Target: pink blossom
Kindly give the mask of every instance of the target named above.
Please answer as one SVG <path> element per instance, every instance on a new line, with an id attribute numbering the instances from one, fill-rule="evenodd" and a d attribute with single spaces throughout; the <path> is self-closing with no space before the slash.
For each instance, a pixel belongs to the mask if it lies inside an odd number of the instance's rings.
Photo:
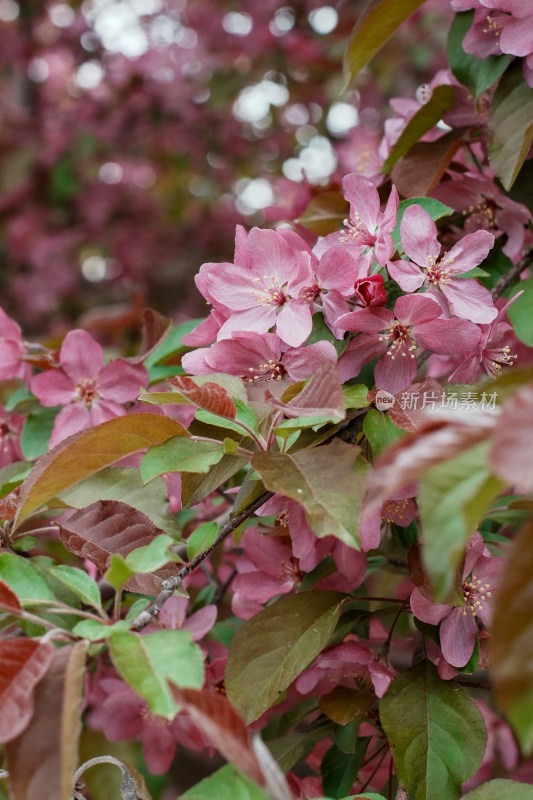
<path id="1" fill-rule="evenodd" d="M 374 357 L 385 354 L 376 365 L 374 375 L 377 388 L 395 394 L 411 385 L 417 372 L 416 348 L 420 346 L 430 351 L 445 354 L 468 351 L 480 335 L 479 329 L 469 321 L 456 319 L 440 319 L 441 307 L 429 297 L 418 295 L 400 297 L 396 302 L 393 313 L 383 308 L 372 308 L 355 311 L 340 317 L 337 323 L 343 329 L 363 332 L 352 340 L 338 362 L 342 381 L 357 375 L 363 365 Z"/>
<path id="2" fill-rule="evenodd" d="M 440 624 L 440 640 L 442 653 L 450 665 L 460 668 L 467 664 L 473 653 L 478 632 L 477 618 L 485 625 L 490 625 L 494 592 L 497 587 L 500 574 L 506 561 L 503 557 L 493 559 L 480 534 L 476 532 L 467 544 L 462 579 L 463 605 L 437 604 L 429 600 L 416 587 L 412 592 L 410 600 L 412 611 L 415 617 L 429 624 L 436 625 Z"/>
<path id="3" fill-rule="evenodd" d="M 143 755 L 149 770 L 154 774 L 163 774 L 167 772 L 173 759 L 176 747 L 176 741 L 173 731 L 173 723 L 162 717 L 154 714 L 149 710 L 148 703 L 119 678 L 105 677 L 98 680 L 98 693 L 94 695 L 88 719 L 88 723 L 90 727 L 102 730 L 109 741 L 116 741 L 139 737 L 142 743 Z"/>
<path id="4" fill-rule="evenodd" d="M 495 377 L 501 372 L 502 366 L 511 366 L 516 358 L 516 354 L 511 353 L 511 347 L 508 342 L 515 338 L 512 326 L 505 318 L 508 309 L 524 291 L 520 291 L 508 302 L 499 309 L 497 317 L 489 324 L 480 325 L 481 336 L 475 347 L 465 355 L 461 362 L 448 378 L 448 382 L 470 384 L 475 382 L 480 376 L 483 370 L 491 377 Z"/>
<path id="5" fill-rule="evenodd" d="M 515 264 L 522 258 L 527 227 L 532 218 L 528 208 L 503 194 L 495 183 L 492 175 L 467 172 L 446 181 L 439 183 L 432 192 L 432 196 L 460 211 L 465 215 L 465 230 L 468 234 L 483 227 L 498 236 L 506 235 L 503 251 Z"/>
<path id="6" fill-rule="evenodd" d="M 312 325 L 309 304 L 300 300 L 300 290 L 312 280 L 309 253 L 295 251 L 278 232 L 253 228 L 248 235 L 246 242 L 246 266 L 228 263 L 205 265 L 205 296 L 232 312 L 218 332 L 218 339 L 228 338 L 234 331 L 252 331 L 264 333 L 274 326 L 279 337 L 290 346 L 300 346 L 310 334 Z"/>
<path id="7" fill-rule="evenodd" d="M 214 625 L 217 617 L 217 607 L 213 605 L 205 605 L 197 611 L 187 616 L 187 611 L 189 600 L 185 597 L 171 597 L 166 602 L 156 620 L 146 628 L 147 632 L 158 629 L 180 630 L 184 629 L 190 631 L 192 640 L 196 642 L 201 641 Z"/>
<path id="8" fill-rule="evenodd" d="M 146 385 L 148 378 L 145 368 L 118 359 L 103 366 L 104 354 L 102 347 L 84 330 L 75 330 L 68 333 L 62 344 L 59 357 L 60 368 L 44 372 L 34 377 L 31 382 L 31 390 L 44 406 L 64 405 L 56 418 L 50 441 L 50 448 L 65 438 L 85 428 L 125 414 L 124 403 L 136 399 L 142 385 Z"/>
<path id="9" fill-rule="evenodd" d="M 381 205 L 379 195 L 375 186 L 369 179 L 358 173 L 350 173 L 342 181 L 344 195 L 350 204 L 350 217 L 344 221 L 345 230 L 340 233 L 331 234 L 320 242 L 314 252 L 323 252 L 326 248 L 340 244 L 345 247 L 352 248 L 358 253 L 364 253 L 367 248 L 373 253 L 378 264 L 383 267 L 393 254 L 394 246 L 391 234 L 395 227 L 399 201 L 397 189 L 393 186 L 384 211 L 380 211 Z"/>
<path id="10" fill-rule="evenodd" d="M 440 302 L 445 298 L 456 316 L 480 323 L 487 323 L 493 320 L 498 313 L 493 303 L 489 292 L 474 279 L 458 279 L 453 276 L 470 271 L 484 260 L 494 243 L 494 235 L 484 230 L 480 230 L 465 236 L 439 259 L 441 246 L 437 238 L 437 228 L 431 217 L 420 205 L 415 204 L 406 208 L 400 227 L 401 240 L 404 251 L 411 260 L 390 262 L 386 265 L 389 273 L 405 292 L 413 292 L 425 285 L 430 287 L 429 292 Z"/>
<path id="11" fill-rule="evenodd" d="M 369 643 L 356 641 L 356 636 L 350 636 L 340 644 L 330 648 L 319 655 L 313 665 L 300 675 L 296 681 L 296 688 L 302 694 L 313 692 L 314 696 L 319 696 L 329 693 L 337 684 L 353 688 L 366 688 L 372 685 L 377 697 L 383 697 L 397 671 L 389 667 L 374 654 L 370 648 Z"/>
<path id="12" fill-rule="evenodd" d="M 282 340 L 275 333 L 235 332 L 228 338 L 214 343 L 211 347 L 185 354 L 182 359 L 182 365 L 191 375 L 208 374 L 219 371 L 238 376 L 249 382 L 279 380 L 287 376 L 293 381 L 304 380 L 313 374 L 321 363 L 326 360 L 336 363 L 337 355 L 334 347 L 329 341 L 320 341 L 308 346 L 289 348 L 284 347 Z"/>
<path id="13" fill-rule="evenodd" d="M 5 313 L 0 306 L 0 380 L 4 380 L 14 378 L 20 378 L 25 381 L 29 381 L 31 374 L 31 367 L 20 358 L 27 352 L 27 346 L 22 337 L 20 326 Z"/>
<path id="14" fill-rule="evenodd" d="M 9 414 L 0 403 L 0 468 L 20 460 L 24 460 L 24 456 L 22 450 L 20 442 L 20 437 L 25 420 L 23 416 L 15 413 Z"/>
<path id="15" fill-rule="evenodd" d="M 364 514 L 364 503 L 360 526 L 361 549 L 366 552 L 379 547 L 381 538 L 381 529 L 382 523 L 393 523 L 402 527 L 407 527 L 415 518 L 417 514 L 417 508 L 414 499 L 418 491 L 418 484 L 414 484 L 394 492 L 383 506 L 370 514 Z"/>

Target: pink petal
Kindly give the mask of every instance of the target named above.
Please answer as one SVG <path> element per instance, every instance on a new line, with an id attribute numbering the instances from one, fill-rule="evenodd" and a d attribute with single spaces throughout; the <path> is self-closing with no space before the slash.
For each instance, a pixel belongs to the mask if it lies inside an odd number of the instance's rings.
<path id="1" fill-rule="evenodd" d="M 294 302 L 285 303 L 277 317 L 276 326 L 276 331 L 280 338 L 287 344 L 293 347 L 297 347 L 303 344 L 310 334 L 312 329 L 312 317 L 309 305 L 304 303 Z"/>
<path id="2" fill-rule="evenodd" d="M 100 372 L 98 382 L 104 397 L 117 402 L 122 403 L 134 400 L 138 397 L 141 387 L 148 384 L 149 377 L 147 371 L 143 366 L 130 364 L 122 360 L 117 360 L 108 363 Z"/>
<path id="3" fill-rule="evenodd" d="M 337 319 L 341 316 L 349 312 L 349 307 L 344 297 L 337 290 L 331 290 L 321 296 L 322 304 L 322 312 L 326 323 L 336 338 L 341 340 L 344 336 L 344 332 L 336 323 Z"/>
<path id="4" fill-rule="evenodd" d="M 498 311 L 494 305 L 489 291 L 474 279 L 452 279 L 449 284 L 441 288 L 442 293 L 449 302 L 454 314 L 458 317 L 470 320 L 476 323 L 488 323 L 496 318 Z"/>
<path id="5" fill-rule="evenodd" d="M 468 234 L 455 244 L 452 248 L 442 259 L 443 265 L 453 264 L 453 269 L 457 273 L 462 273 L 467 272 L 480 264 L 486 257 L 494 244 L 494 235 L 484 230 L 479 230 L 474 233 Z"/>
<path id="6" fill-rule="evenodd" d="M 430 215 L 418 204 L 410 205 L 405 211 L 400 226 L 401 243 L 404 251 L 412 261 L 422 267 L 428 267 L 427 257 L 431 256 L 435 259 L 439 256 L 441 247 L 437 239 L 437 228 Z"/>
<path id="7" fill-rule="evenodd" d="M 51 449 L 62 440 L 92 425 L 91 416 L 89 411 L 83 403 L 72 403 L 63 408 L 56 417 L 49 444 Z"/>
<path id="8" fill-rule="evenodd" d="M 348 345 L 338 362 L 338 366 L 340 378 L 342 383 L 358 375 L 363 365 L 377 356 L 383 354 L 387 348 L 387 340 L 380 341 L 380 337 L 375 334 L 367 334 L 363 333 L 354 338 Z"/>
<path id="9" fill-rule="evenodd" d="M 453 355 L 472 351 L 479 341 L 481 334 L 479 327 L 463 319 L 452 319 L 448 320 L 436 319 L 436 320 L 416 326 L 413 331 L 416 342 L 424 348 L 440 355 Z"/>
<path id="10" fill-rule="evenodd" d="M 392 394 L 395 394 L 410 386 L 414 379 L 418 368 L 416 357 L 405 349 L 401 350 L 397 350 L 394 356 L 385 354 L 376 365 L 374 371 L 375 384 L 378 389 L 382 389 Z"/>
<path id="11" fill-rule="evenodd" d="M 84 378 L 96 378 L 103 365 L 104 354 L 101 346 L 84 330 L 73 330 L 67 334 L 62 344 L 60 352 L 60 363 L 67 375 L 75 382 Z"/>
<path id="12" fill-rule="evenodd" d="M 290 349 L 284 354 L 282 363 L 288 373 L 290 378 L 295 381 L 304 380 L 314 373 L 321 364 L 326 360 L 336 364 L 337 358 L 337 354 L 335 348 L 330 342 L 324 341 L 320 341 L 313 344 L 300 348 Z"/>
<path id="13" fill-rule="evenodd" d="M 433 625 L 437 625 L 451 612 L 451 606 L 444 604 L 435 604 L 422 595 L 416 587 L 411 594 L 410 601 L 411 609 L 415 617 L 426 623 Z"/>
<path id="14" fill-rule="evenodd" d="M 356 311 L 343 315 L 337 319 L 336 324 L 339 328 L 343 330 L 364 332 L 370 334 L 377 334 L 391 327 L 394 321 L 394 314 L 383 308 L 379 307 L 371 309 L 364 309 Z"/>
<path id="15" fill-rule="evenodd" d="M 200 641 L 212 628 L 215 624 L 218 612 L 217 606 L 213 605 L 206 605 L 195 612 L 188 617 L 183 624 L 183 628 L 190 631 L 193 641 Z"/>
<path id="16" fill-rule="evenodd" d="M 395 262 L 388 261 L 387 266 L 387 270 L 391 278 L 406 292 L 414 292 L 422 286 L 425 280 L 425 276 L 421 269 L 412 262 L 404 260 L 400 260 Z"/>
<path id="17" fill-rule="evenodd" d="M 265 333 L 276 323 L 277 311 L 276 307 L 270 306 L 258 306 L 232 314 L 221 327 L 218 333 L 219 340 L 229 338 L 236 332 L 245 332 L 254 331 L 258 333 Z"/>
<path id="18" fill-rule="evenodd" d="M 358 214 L 363 222 L 372 234 L 377 226 L 380 212 L 380 203 L 378 191 L 372 182 L 367 178 L 357 173 L 351 173 L 343 178 L 342 184 L 344 196 L 350 204 L 350 215 L 353 220 Z"/>
<path id="19" fill-rule="evenodd" d="M 473 653 L 478 630 L 475 618 L 469 607 L 458 607 L 452 609 L 451 613 L 441 622 L 440 633 L 441 649 L 446 660 L 454 667 L 462 667 L 466 665 Z"/>
<path id="20" fill-rule="evenodd" d="M 52 407 L 58 405 L 66 405 L 71 403 L 76 394 L 73 382 L 62 370 L 57 369 L 44 372 L 34 376 L 31 382 L 31 390 L 43 406 Z"/>
<path id="21" fill-rule="evenodd" d="M 320 288 L 327 289 L 335 289 L 343 295 L 348 296 L 352 294 L 355 281 L 361 277 L 358 262 L 349 251 L 341 247 L 331 247 L 321 258 L 315 270 Z"/>
<path id="22" fill-rule="evenodd" d="M 310 265 L 309 255 L 304 253 L 296 253 L 290 245 L 276 231 L 253 228 L 248 235 L 247 249 L 250 265 L 256 275 L 273 275 L 279 281 L 280 285 L 286 283 L 291 287 L 304 283 L 309 283 L 312 279 L 312 271 Z"/>
<path id="23" fill-rule="evenodd" d="M 431 298 L 420 295 L 402 296 L 396 302 L 394 309 L 394 314 L 398 320 L 407 325 L 417 325 L 421 323 L 426 323 L 437 318 L 441 315 L 441 310 L 438 304 Z"/>

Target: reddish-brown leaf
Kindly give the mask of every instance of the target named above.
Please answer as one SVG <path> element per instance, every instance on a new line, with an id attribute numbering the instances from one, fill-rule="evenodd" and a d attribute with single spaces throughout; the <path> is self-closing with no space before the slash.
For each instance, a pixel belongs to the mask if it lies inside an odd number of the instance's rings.
<path id="1" fill-rule="evenodd" d="M 191 378 L 184 376 L 177 376 L 167 381 L 173 386 L 186 398 L 193 404 L 213 414 L 231 419 L 235 418 L 236 414 L 236 407 L 233 400 L 226 390 L 221 386 L 212 382 L 207 382 L 200 386 L 195 383 Z"/>
<path id="2" fill-rule="evenodd" d="M 148 544 L 157 536 L 163 533 L 144 513 L 120 501 L 101 500 L 75 513 L 66 523 L 58 525 L 61 540 L 69 551 L 94 563 L 102 574 L 106 572 L 112 554 L 117 553 L 124 557 L 134 549 Z M 158 594 L 162 579 L 175 571 L 175 566 L 169 564 L 155 574 L 137 575 L 129 579 L 124 587 L 129 591 L 150 594 Z"/>
<path id="3" fill-rule="evenodd" d="M 234 708 L 226 697 L 207 690 L 181 689 L 171 686 L 172 692 L 177 702 L 186 710 L 193 720 L 208 737 L 213 745 L 231 763 L 247 776 L 261 786 L 266 785 L 266 780 L 253 747 L 251 733 L 243 719 Z"/>
<path id="4" fill-rule="evenodd" d="M 141 413 L 133 413 L 115 418 L 74 435 L 61 442 L 47 454 L 40 458 L 22 485 L 19 505 L 13 525 L 14 529 L 31 513 L 69 487 L 129 454 L 163 442 L 174 436 L 189 435 L 188 431 L 176 421 L 161 414 Z"/>
<path id="5" fill-rule="evenodd" d="M 15 516 L 18 507 L 21 490 L 21 486 L 19 486 L 0 499 L 0 518 L 7 520 L 13 520 Z"/>
<path id="6" fill-rule="evenodd" d="M 162 343 L 167 336 L 172 326 L 172 321 L 151 308 L 145 308 L 142 313 L 142 336 L 140 349 L 137 355 L 126 359 L 128 362 L 136 364 L 141 363 Z"/>
<path id="7" fill-rule="evenodd" d="M 329 416 L 342 420 L 345 416 L 345 406 L 342 386 L 336 365 L 329 361 L 325 361 L 318 369 L 309 382 L 296 397 L 285 403 L 275 397 L 269 389 L 265 390 L 265 401 L 271 406 L 279 410 L 283 411 L 284 415 L 291 418 L 320 415 Z"/>
<path id="8" fill-rule="evenodd" d="M 75 645 L 53 650 L 53 660 L 45 676 L 35 689 L 35 711 L 30 724 L 21 734 L 6 745 L 10 787 L 13 800 L 34 800 L 38 798 L 53 798 L 57 800 L 71 800 L 73 778 L 78 759 L 78 740 L 81 729 L 80 710 L 85 664 L 86 642 L 79 642 Z"/>
<path id="9" fill-rule="evenodd" d="M 368 514 L 382 506 L 394 492 L 419 479 L 430 467 L 448 459 L 484 440 L 496 424 L 494 418 L 481 413 L 477 415 L 471 414 L 472 421 L 460 420 L 431 420 L 418 430 L 404 436 L 395 444 L 388 448 L 376 463 L 367 485 L 367 499 L 364 510 Z"/>
<path id="10" fill-rule="evenodd" d="M 319 702 L 320 708 L 324 714 L 336 723 L 343 726 L 348 724 L 367 711 L 376 700 L 376 696 L 374 692 L 369 689 L 361 689 L 356 690 L 343 686 L 336 686 L 330 693 L 321 697 Z"/>
<path id="11" fill-rule="evenodd" d="M 16 638 L 0 642 L 0 742 L 7 742 L 21 734 L 32 718 L 34 707 L 33 688 L 44 676 L 53 658 L 55 651 L 53 645 L 33 639 Z"/>
<path id="12" fill-rule="evenodd" d="M 340 192 L 329 191 L 327 192 L 322 192 L 311 200 L 309 204 L 297 221 L 301 225 L 310 230 L 317 235 L 324 236 L 337 231 L 349 213 L 349 207 L 347 202 Z"/>
<path id="13" fill-rule="evenodd" d="M 4 582 L 0 580 L 0 609 L 6 611 L 14 613 L 19 613 L 22 609 L 22 607 L 17 596 L 9 586 Z"/>
<path id="14" fill-rule="evenodd" d="M 456 129 L 446 134 L 433 142 L 416 142 L 402 160 L 393 167 L 391 175 L 394 184 L 401 195 L 407 198 L 425 196 L 434 188 L 444 173 L 457 151 L 463 144 L 462 136 L 466 129 Z"/>
<path id="15" fill-rule="evenodd" d="M 529 385 L 514 394 L 504 403 L 499 423 L 494 432 L 494 444 L 490 456 L 491 465 L 497 474 L 512 485 L 517 486 L 517 491 L 525 493 L 533 491 L 533 462 L 531 455 L 533 444 L 533 426 L 532 422 L 533 408 L 533 386 Z"/>

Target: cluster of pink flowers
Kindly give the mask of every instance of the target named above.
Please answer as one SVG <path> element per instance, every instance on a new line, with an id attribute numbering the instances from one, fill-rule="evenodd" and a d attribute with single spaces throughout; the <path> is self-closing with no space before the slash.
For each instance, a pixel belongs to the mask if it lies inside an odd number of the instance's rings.
<path id="1" fill-rule="evenodd" d="M 481 58 L 485 58 L 490 55 L 508 54 L 523 58 L 523 71 L 526 82 L 533 87 L 533 9 L 530 3 L 520 0 L 451 0 L 451 7 L 456 12 L 474 9 L 474 21 L 463 42 L 464 50 Z"/>
<path id="2" fill-rule="evenodd" d="M 343 230 L 319 240 L 312 248 L 292 229 L 280 227 L 275 230 L 252 229 L 248 234 L 238 228 L 234 263 L 205 263 L 195 280 L 201 293 L 213 307 L 209 318 L 185 339 L 186 344 L 205 346 L 183 356 L 183 367 L 193 375 L 224 371 L 249 381 L 290 379 L 301 380 L 312 374 L 322 360 L 338 361 L 334 341 L 342 342 L 339 369 L 343 381 L 357 377 L 362 367 L 373 358 L 380 357 L 375 370 L 376 387 L 394 393 L 410 386 L 417 371 L 417 352 L 420 348 L 443 357 L 464 356 L 459 366 L 471 362 L 482 339 L 487 343 L 486 329 L 499 315 L 488 290 L 475 279 L 462 276 L 484 261 L 494 242 L 494 234 L 482 229 L 465 234 L 443 255 L 434 220 L 422 206 L 415 204 L 406 207 L 400 223 L 401 249 L 394 258 L 395 248 L 392 234 L 397 226 L 399 199 L 394 185 L 383 211 L 377 189 L 369 179 L 355 172 L 343 179 L 344 195 L 351 207 Z M 312 333 L 315 315 L 321 315 L 331 334 L 307 344 Z M 388 292 L 396 284 L 404 293 L 388 311 Z M 482 352 L 476 362 L 480 367 L 486 363 Z M 358 334 L 346 340 L 346 331 Z"/>

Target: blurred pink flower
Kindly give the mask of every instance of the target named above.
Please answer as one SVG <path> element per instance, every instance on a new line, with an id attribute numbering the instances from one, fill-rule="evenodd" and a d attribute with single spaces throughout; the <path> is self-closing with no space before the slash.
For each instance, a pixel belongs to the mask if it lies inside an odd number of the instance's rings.
<path id="1" fill-rule="evenodd" d="M 25 420 L 24 416 L 14 413 L 10 415 L 0 403 L 0 468 L 9 464 L 20 460 L 24 460 L 24 456 L 21 448 L 20 437 Z"/>
<path id="2" fill-rule="evenodd" d="M 62 344 L 59 357 L 60 369 L 49 370 L 34 377 L 31 382 L 31 389 L 42 405 L 51 407 L 59 405 L 65 406 L 57 415 L 50 441 L 50 448 L 67 437 L 85 428 L 125 414 L 124 402 L 135 400 L 142 386 L 147 384 L 148 376 L 144 367 L 128 363 L 122 360 L 111 361 L 103 367 L 104 355 L 102 347 L 84 330 L 74 330 L 67 334 Z"/>

